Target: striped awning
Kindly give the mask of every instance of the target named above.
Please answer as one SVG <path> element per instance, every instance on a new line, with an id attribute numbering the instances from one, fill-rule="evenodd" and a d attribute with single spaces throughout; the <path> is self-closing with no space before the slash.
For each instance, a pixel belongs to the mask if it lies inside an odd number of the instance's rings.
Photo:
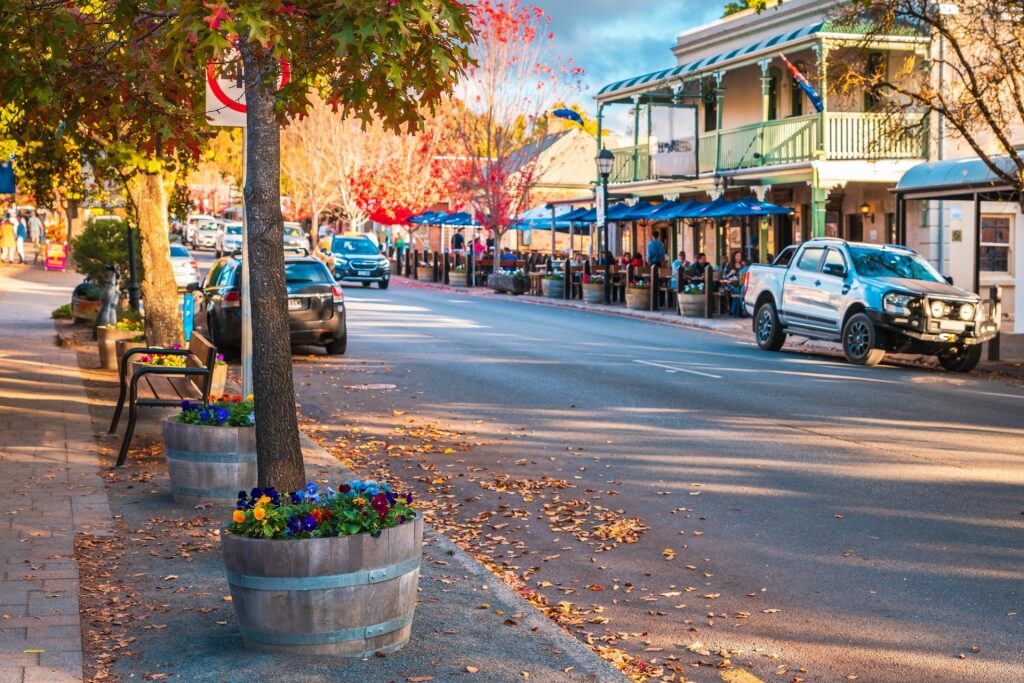
<path id="1" fill-rule="evenodd" d="M 607 85 L 598 92 L 597 100 L 609 100 L 618 95 L 654 86 L 663 81 L 677 79 L 688 75 L 711 70 L 715 67 L 734 60 L 753 57 L 763 52 L 782 48 L 825 30 L 827 22 L 820 22 L 786 33 L 777 35 L 759 42 L 710 57 L 623 80 Z"/>

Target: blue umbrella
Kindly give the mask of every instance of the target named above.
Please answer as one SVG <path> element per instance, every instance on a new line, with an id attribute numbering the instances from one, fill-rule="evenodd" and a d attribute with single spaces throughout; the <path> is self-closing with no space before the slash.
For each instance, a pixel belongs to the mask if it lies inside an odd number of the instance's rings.
<path id="1" fill-rule="evenodd" d="M 755 197 L 746 197 L 737 201 L 728 203 L 702 212 L 701 217 L 713 218 L 734 217 L 752 217 L 778 215 L 784 215 L 790 213 L 790 209 L 767 202 L 759 202 Z"/>

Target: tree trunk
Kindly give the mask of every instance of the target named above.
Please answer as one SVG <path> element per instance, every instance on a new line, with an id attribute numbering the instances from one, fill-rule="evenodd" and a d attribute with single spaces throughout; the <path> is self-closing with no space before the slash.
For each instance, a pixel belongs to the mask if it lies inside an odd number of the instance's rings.
<path id="1" fill-rule="evenodd" d="M 283 220 L 280 208 L 280 131 L 274 112 L 275 95 L 263 86 L 259 75 L 275 72 L 276 61 L 264 54 L 254 54 L 255 45 L 244 39 L 240 41 L 246 88 L 248 142 L 244 193 L 247 222 L 253 338 L 253 384 L 255 399 L 258 481 L 261 487 L 273 486 L 282 492 L 298 490 L 306 483 L 297 420 L 292 369 L 286 285 L 284 275 Z"/>
<path id="2" fill-rule="evenodd" d="M 128 189 L 137 212 L 143 279 L 141 283 L 141 293 L 145 306 L 146 334 L 148 344 L 155 346 L 171 346 L 182 342 L 183 331 L 176 284 L 171 263 L 167 221 L 168 211 L 168 195 L 161 174 L 139 172 L 128 182 Z"/>

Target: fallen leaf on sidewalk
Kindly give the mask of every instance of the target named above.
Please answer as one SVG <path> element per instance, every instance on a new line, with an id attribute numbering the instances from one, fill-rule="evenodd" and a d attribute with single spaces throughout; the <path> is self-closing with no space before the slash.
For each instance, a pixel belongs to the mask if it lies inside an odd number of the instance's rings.
<path id="1" fill-rule="evenodd" d="M 405 679 L 411 683 L 424 683 L 428 681 L 432 681 L 434 676 L 410 676 Z"/>
<path id="2" fill-rule="evenodd" d="M 179 578 L 177 575 L 171 574 L 166 576 L 161 579 L 162 581 L 166 581 L 175 580 Z"/>

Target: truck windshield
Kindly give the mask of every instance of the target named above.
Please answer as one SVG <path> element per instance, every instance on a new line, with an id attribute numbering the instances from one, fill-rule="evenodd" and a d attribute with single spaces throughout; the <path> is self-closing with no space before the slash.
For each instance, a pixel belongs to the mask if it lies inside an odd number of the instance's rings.
<path id="1" fill-rule="evenodd" d="M 942 276 L 925 260 L 918 255 L 907 252 L 884 249 L 851 246 L 849 249 L 857 272 L 863 276 L 870 277 L 889 277 L 910 279 L 934 282 L 944 282 Z"/>

